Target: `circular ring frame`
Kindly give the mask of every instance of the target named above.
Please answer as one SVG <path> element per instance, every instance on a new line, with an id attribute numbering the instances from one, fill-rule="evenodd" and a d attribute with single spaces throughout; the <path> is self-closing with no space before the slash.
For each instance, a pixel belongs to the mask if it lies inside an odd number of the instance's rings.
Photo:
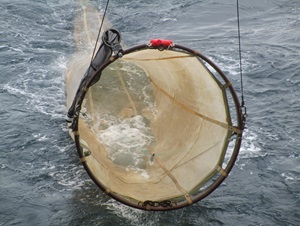
<path id="1" fill-rule="evenodd" d="M 197 202 L 208 196 L 210 194 L 223 182 L 233 167 L 238 155 L 241 144 L 242 139 L 242 135 L 244 127 L 244 119 L 241 106 L 240 105 L 239 100 L 231 84 L 228 88 L 230 92 L 235 106 L 236 112 L 236 116 L 237 124 L 236 129 L 241 132 L 236 134 L 236 141 L 230 158 L 223 173 L 209 186 L 199 193 L 193 196 L 192 203 L 186 201 L 181 201 L 172 206 L 143 205 L 139 202 L 135 202 L 125 198 L 117 194 L 112 192 L 105 186 L 94 177 L 85 161 L 82 161 L 83 166 L 91 178 L 98 187 L 103 191 L 114 199 L 122 203 L 131 207 L 144 210 L 159 211 L 173 210 L 185 207 Z M 183 46 L 176 44 L 171 48 L 186 52 L 198 57 L 200 59 L 209 64 L 222 78 L 226 84 L 230 84 L 230 82 L 222 71 L 209 59 L 205 56 L 198 52 Z M 78 99 L 78 103 L 81 105 L 89 86 L 93 83 L 94 78 L 100 75 L 101 77 L 101 72 L 109 65 L 120 57 L 119 55 L 115 55 L 110 58 L 110 60 L 106 61 L 89 80 L 87 83 L 87 87 L 85 87 L 79 95 Z M 80 142 L 78 127 L 79 116 L 80 106 L 75 114 L 73 130 L 75 142 L 79 157 L 81 160 L 85 158 Z M 123 55 L 125 55 L 133 52 L 151 48 L 154 48 L 146 44 L 138 45 L 123 51 Z"/>

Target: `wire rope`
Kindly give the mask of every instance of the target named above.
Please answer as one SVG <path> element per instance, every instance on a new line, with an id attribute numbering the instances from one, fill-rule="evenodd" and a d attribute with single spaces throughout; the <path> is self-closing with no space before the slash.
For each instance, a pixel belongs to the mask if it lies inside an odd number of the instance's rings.
<path id="1" fill-rule="evenodd" d="M 237 11 L 237 15 L 238 31 L 238 38 L 239 54 L 240 74 L 240 79 L 241 85 L 240 83 L 241 89 L 241 104 L 243 108 L 245 104 L 244 102 L 244 98 L 243 81 L 243 77 L 242 62 L 242 58 L 241 41 L 240 25 L 240 21 L 239 4 L 239 0 L 236 1 Z"/>
<path id="2" fill-rule="evenodd" d="M 110 0 L 107 0 L 103 16 L 102 17 L 101 23 L 99 29 L 96 41 L 93 52 L 91 62 L 91 64 L 96 50 L 97 44 L 98 43 L 101 32 L 103 25 L 106 14 Z"/>

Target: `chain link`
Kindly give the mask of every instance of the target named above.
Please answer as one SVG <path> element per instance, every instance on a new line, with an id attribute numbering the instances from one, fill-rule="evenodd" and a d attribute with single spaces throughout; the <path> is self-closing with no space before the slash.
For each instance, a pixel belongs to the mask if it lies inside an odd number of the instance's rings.
<path id="1" fill-rule="evenodd" d="M 142 203 L 143 208 L 144 207 L 148 206 L 157 207 L 171 207 L 176 203 L 172 203 L 172 201 L 168 200 L 160 201 L 162 202 L 157 201 L 153 201 L 147 200 L 146 201 Z"/>

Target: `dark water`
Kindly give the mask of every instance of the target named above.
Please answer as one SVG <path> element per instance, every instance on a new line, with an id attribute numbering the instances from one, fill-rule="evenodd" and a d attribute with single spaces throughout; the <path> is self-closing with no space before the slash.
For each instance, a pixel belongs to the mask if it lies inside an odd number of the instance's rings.
<path id="1" fill-rule="evenodd" d="M 0 120 L 1 124 L 0 137 L 0 225 L 182 225 L 300 225 L 300 0 L 240 0 L 240 7 L 245 100 L 248 112 L 246 131 L 238 161 L 229 177 L 213 194 L 202 201 L 188 208 L 170 212 L 145 212 L 127 207 L 114 201 L 102 194 L 85 173 L 78 159 L 74 145 L 67 132 L 64 121 L 65 107 L 64 75 L 67 61 L 76 48 L 72 38 L 73 19 L 80 9 L 78 2 L 69 0 L 28 1 L 22 0 L 1 0 L 0 5 L 0 74 Z M 115 27 L 122 33 L 124 42 L 129 46 L 142 43 L 147 43 L 150 38 L 167 38 L 200 51 L 212 59 L 230 77 L 240 96 L 239 79 L 237 30 L 235 1 L 208 0 L 126 1 L 111 1 L 107 17 Z M 106 2 L 102 0 L 91 3 L 103 9 Z"/>

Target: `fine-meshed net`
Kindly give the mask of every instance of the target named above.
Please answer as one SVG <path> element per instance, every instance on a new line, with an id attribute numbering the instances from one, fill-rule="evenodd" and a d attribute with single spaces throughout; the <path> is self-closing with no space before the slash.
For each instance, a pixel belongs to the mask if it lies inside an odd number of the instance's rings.
<path id="1" fill-rule="evenodd" d="M 99 72 L 101 76 L 100 80 L 86 90 L 81 106 L 78 122 L 78 128 L 73 131 L 80 144 L 79 153 L 86 169 L 96 184 L 107 193 L 127 204 L 137 207 L 141 206 L 149 208 L 148 203 L 157 208 L 157 203 L 164 205 L 166 200 L 176 205 L 182 201 L 186 205 L 199 200 L 199 194 L 205 196 L 210 187 L 215 188 L 214 183 L 225 178 L 234 163 L 240 144 L 241 126 L 234 92 L 229 81 L 223 79 L 216 70 L 209 70 L 206 62 L 197 55 L 178 47 L 161 50 L 146 47 L 133 51 L 127 51 L 122 58 L 115 57 L 109 65 Z M 90 62 L 88 52 L 80 51 L 74 57 L 68 67 L 66 88 L 67 92 L 67 108 L 71 105 L 81 80 Z M 239 136 L 231 138 L 234 133 Z M 232 119 L 237 122 L 233 126 Z M 230 152 L 227 146 L 232 146 Z"/>

